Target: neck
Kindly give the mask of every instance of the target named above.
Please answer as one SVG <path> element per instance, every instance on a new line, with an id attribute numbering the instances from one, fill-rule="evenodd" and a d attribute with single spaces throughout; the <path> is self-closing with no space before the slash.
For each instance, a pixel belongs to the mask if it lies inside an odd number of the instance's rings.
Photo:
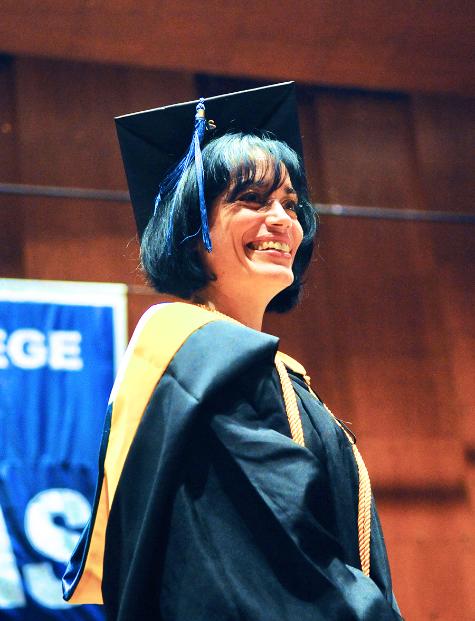
<path id="1" fill-rule="evenodd" d="M 201 304 L 212 310 L 218 311 L 255 330 L 262 331 L 262 326 L 264 313 L 269 301 L 266 299 L 258 300 L 255 295 L 249 297 L 240 295 L 238 300 L 234 297 L 227 296 L 224 292 L 208 287 L 206 290 L 201 292 L 193 298 L 193 302 Z"/>

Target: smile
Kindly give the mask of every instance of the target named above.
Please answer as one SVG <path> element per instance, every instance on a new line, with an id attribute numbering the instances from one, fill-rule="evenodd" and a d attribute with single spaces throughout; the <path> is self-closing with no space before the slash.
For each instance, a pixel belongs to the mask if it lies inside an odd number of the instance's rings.
<path id="1" fill-rule="evenodd" d="M 252 242 L 247 246 L 254 250 L 264 251 L 267 250 L 275 250 L 287 253 L 291 252 L 290 251 L 290 247 L 287 243 L 283 242 L 273 241 L 266 241 L 257 243 Z"/>

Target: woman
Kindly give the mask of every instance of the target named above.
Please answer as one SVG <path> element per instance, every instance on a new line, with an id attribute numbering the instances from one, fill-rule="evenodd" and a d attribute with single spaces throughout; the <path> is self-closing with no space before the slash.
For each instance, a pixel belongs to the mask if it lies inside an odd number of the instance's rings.
<path id="1" fill-rule="evenodd" d="M 109 619 L 124 621 L 147 619 L 174 621 L 262 620 L 269 621 L 364 619 L 370 621 L 401 619 L 392 593 L 390 576 L 381 530 L 371 498 L 368 477 L 350 434 L 311 391 L 303 366 L 277 351 L 278 339 L 260 332 L 265 310 L 287 311 L 296 303 L 306 267 L 310 260 L 316 225 L 299 156 L 284 142 L 255 134 L 236 132 L 211 139 L 202 153 L 183 159 L 178 180 L 162 183 L 159 202 L 143 233 L 141 248 L 142 264 L 150 282 L 158 291 L 173 294 L 184 301 L 156 306 L 141 319 L 113 392 L 100 461 L 100 481 L 93 516 L 73 557 L 65 581 L 66 597 L 75 603 L 103 601 Z M 275 101 L 275 90 L 266 95 Z"/>

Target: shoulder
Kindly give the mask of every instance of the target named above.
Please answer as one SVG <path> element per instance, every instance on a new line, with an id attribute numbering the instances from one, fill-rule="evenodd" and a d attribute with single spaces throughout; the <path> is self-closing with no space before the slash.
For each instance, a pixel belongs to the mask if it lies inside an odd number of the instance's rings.
<path id="1" fill-rule="evenodd" d="M 176 364 L 182 364 L 186 361 L 186 367 L 193 366 L 197 373 L 206 361 L 206 367 L 222 368 L 230 363 L 251 364 L 264 358 L 272 365 L 278 345 L 278 339 L 270 335 L 258 332 L 218 314 L 188 303 L 177 302 L 154 305 L 146 311 L 138 323 L 122 361 L 111 396 L 111 402 L 114 401 L 117 391 L 122 384 L 126 374 L 130 375 L 132 369 L 139 369 L 139 375 L 146 369 L 158 371 L 157 380 L 169 366 L 172 361 Z"/>
<path id="2" fill-rule="evenodd" d="M 134 352 L 142 353 L 147 351 L 147 356 L 154 360 L 161 360 L 165 352 L 170 355 L 170 360 L 184 346 L 191 340 L 194 348 L 211 348 L 217 354 L 231 344 L 231 351 L 239 345 L 241 349 L 270 345 L 272 349 L 277 350 L 278 339 L 270 335 L 256 331 L 225 316 L 195 305 L 183 302 L 156 304 L 146 312 L 139 322 L 130 343 L 130 349 Z"/>
<path id="3" fill-rule="evenodd" d="M 192 308 L 193 318 L 197 323 L 192 330 L 179 326 L 181 337 L 179 346 L 174 348 L 174 353 L 169 358 L 167 373 L 179 378 L 183 387 L 193 388 L 193 393 L 200 385 L 210 383 L 214 388 L 248 383 L 251 376 L 256 378 L 272 374 L 279 341 L 276 337 L 254 330 L 218 314 L 199 308 Z M 189 317 L 184 318 L 188 328 Z"/>

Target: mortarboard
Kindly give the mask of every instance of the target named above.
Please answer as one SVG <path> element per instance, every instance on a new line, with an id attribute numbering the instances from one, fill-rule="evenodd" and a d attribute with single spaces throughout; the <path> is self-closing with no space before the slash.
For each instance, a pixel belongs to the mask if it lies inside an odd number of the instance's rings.
<path id="1" fill-rule="evenodd" d="M 140 238 L 154 211 L 156 198 L 160 191 L 160 186 L 171 170 L 180 162 L 190 146 L 198 100 L 120 116 L 115 119 L 118 136 L 138 232 Z M 277 84 L 204 99 L 206 119 L 213 121 L 216 129 L 206 133 L 203 143 L 212 138 L 231 132 L 258 133 L 269 132 L 271 136 L 286 143 L 303 159 L 302 146 L 299 127 L 294 82 Z"/>

